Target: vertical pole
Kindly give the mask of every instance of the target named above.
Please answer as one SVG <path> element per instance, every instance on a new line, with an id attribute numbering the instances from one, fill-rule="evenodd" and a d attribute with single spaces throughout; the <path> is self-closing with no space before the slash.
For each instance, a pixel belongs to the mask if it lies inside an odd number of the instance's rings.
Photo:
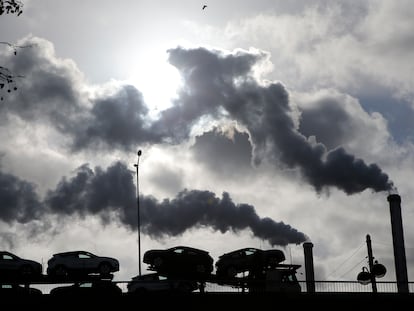
<path id="1" fill-rule="evenodd" d="M 139 276 L 141 276 L 141 251 L 140 232 L 140 209 L 139 190 L 139 159 L 142 153 L 141 150 L 138 150 L 137 155 L 137 163 L 133 165 L 136 167 L 137 183 L 137 217 L 138 245 L 138 260 Z"/>
<path id="2" fill-rule="evenodd" d="M 398 292 L 401 293 L 407 293 L 409 292 L 405 250 L 403 229 L 401 211 L 401 197 L 397 194 L 390 194 L 387 199 L 389 203 L 390 212 L 393 243 L 396 276 Z"/>
<path id="3" fill-rule="evenodd" d="M 368 258 L 369 268 L 371 279 L 372 289 L 373 293 L 377 293 L 376 277 L 375 276 L 372 272 L 373 268 L 373 257 L 372 250 L 371 239 L 369 234 L 366 235 L 366 239 L 368 254 Z"/>
<path id="4" fill-rule="evenodd" d="M 307 292 L 310 293 L 314 293 L 315 291 L 314 267 L 313 258 L 313 253 L 312 249 L 313 247 L 313 243 L 309 242 L 304 242 L 303 245 L 304 251 L 306 282 Z"/>

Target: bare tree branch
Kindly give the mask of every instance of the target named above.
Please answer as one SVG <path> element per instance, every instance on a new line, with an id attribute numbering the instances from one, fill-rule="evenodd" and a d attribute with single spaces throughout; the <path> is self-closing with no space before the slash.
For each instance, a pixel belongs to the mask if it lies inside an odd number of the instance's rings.
<path id="1" fill-rule="evenodd" d="M 0 0 L 0 15 L 7 14 L 15 14 L 18 16 L 19 16 L 23 13 L 22 8 L 23 8 L 23 4 L 21 1 L 13 0 L 9 0 L 3 1 L 5 0 Z"/>
<path id="2" fill-rule="evenodd" d="M 17 90 L 17 85 L 16 87 L 15 79 L 24 76 L 16 75 L 12 74 L 10 70 L 6 67 L 0 66 L 0 92 L 6 89 L 9 94 L 13 90 Z M 0 0 L 0 15 L 7 14 L 15 14 L 19 16 L 23 13 L 22 9 L 24 4 L 20 1 L 14 0 Z M 17 55 L 17 48 L 24 48 L 34 46 L 32 45 L 18 45 L 12 44 L 8 42 L 0 42 L 0 44 L 7 45 L 14 50 L 13 51 L 14 55 Z M 4 100 L 3 96 L 0 96 L 0 100 Z"/>

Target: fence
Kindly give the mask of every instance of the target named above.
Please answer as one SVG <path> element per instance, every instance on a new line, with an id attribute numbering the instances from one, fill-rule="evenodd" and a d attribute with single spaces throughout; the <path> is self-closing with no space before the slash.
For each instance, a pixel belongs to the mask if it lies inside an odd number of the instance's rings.
<path id="1" fill-rule="evenodd" d="M 355 281 L 315 281 L 315 292 L 334 293 L 357 293 L 372 292 L 372 288 L 371 284 L 363 285 Z M 238 293 L 249 292 L 247 287 L 240 286 L 220 285 L 214 282 L 207 282 L 205 288 L 205 292 L 229 292 Z M 397 282 L 376 282 L 377 288 L 377 292 L 382 293 L 397 293 Z M 44 294 L 49 293 L 52 288 L 64 285 L 66 284 L 34 284 L 31 286 L 41 289 Z M 114 281 L 122 290 L 123 292 L 127 292 L 127 287 L 128 281 Z M 307 292 L 306 281 L 298 281 L 302 292 Z M 414 282 L 409 282 L 409 292 L 414 294 Z"/>
<path id="2" fill-rule="evenodd" d="M 372 292 L 372 284 L 363 285 L 356 281 L 315 281 L 315 292 L 350 293 L 357 293 Z M 219 285 L 215 283 L 207 283 L 205 290 L 209 292 L 248 292 L 248 288 L 243 288 L 239 286 L 225 286 Z M 377 288 L 377 292 L 382 293 L 397 293 L 398 291 L 396 282 L 376 282 Z M 307 292 L 306 281 L 299 281 L 300 286 L 302 292 Z M 412 293 L 414 292 L 414 282 L 409 282 L 409 292 Z"/>
<path id="3" fill-rule="evenodd" d="M 315 291 L 318 292 L 372 292 L 372 287 L 371 283 L 363 285 L 358 282 L 354 281 L 315 281 Z M 397 286 L 397 282 L 380 282 L 376 281 L 377 292 L 384 293 L 394 293 L 398 292 Z M 414 282 L 409 282 L 409 292 L 414 292 Z M 303 290 L 306 291 L 306 281 L 299 281 Z"/>

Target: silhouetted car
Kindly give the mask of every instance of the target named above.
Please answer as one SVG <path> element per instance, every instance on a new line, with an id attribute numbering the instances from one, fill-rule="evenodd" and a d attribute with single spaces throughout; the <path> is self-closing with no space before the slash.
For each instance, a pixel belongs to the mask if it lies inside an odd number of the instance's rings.
<path id="1" fill-rule="evenodd" d="M 83 251 L 73 251 L 69 252 L 66 252 L 54 254 L 52 258 L 48 261 L 47 274 L 51 276 L 60 277 L 65 277 L 73 275 L 86 275 L 92 273 L 98 273 L 102 275 L 108 275 L 113 272 L 119 271 L 119 262 L 116 258 L 98 256 L 89 252 Z"/>
<path id="2" fill-rule="evenodd" d="M 249 292 L 301 292 L 301 287 L 296 277 L 296 271 L 301 265 L 297 265 L 280 264 L 275 267 L 264 271 L 256 271 L 252 273 L 249 273 L 248 280 L 248 286 Z"/>
<path id="3" fill-rule="evenodd" d="M 75 283 L 75 284 L 67 286 L 56 287 L 51 290 L 50 293 L 51 296 L 81 296 L 94 297 L 98 296 L 103 298 L 108 297 L 118 296 L 122 295 L 122 290 L 117 284 L 107 280 L 95 280 L 97 281 L 83 282 Z"/>
<path id="4" fill-rule="evenodd" d="M 157 271 L 160 275 L 174 278 L 195 279 L 205 278 L 210 275 L 213 270 L 213 259 L 207 251 L 185 246 L 177 246 L 163 250 L 150 250 L 146 252 L 143 257 L 143 262 L 148 264 L 150 270 Z"/>
<path id="5" fill-rule="evenodd" d="M 8 284 L 2 283 L 4 284 L 0 284 L 0 297 L 6 297 L 17 296 L 17 297 L 30 295 L 31 296 L 40 296 L 42 295 L 42 291 L 40 289 L 29 287 L 24 286 L 13 283 L 12 284 Z"/>
<path id="6" fill-rule="evenodd" d="M 199 285 L 196 281 L 192 280 L 169 279 L 169 278 L 161 276 L 157 273 L 150 273 L 144 275 L 133 277 L 130 283 L 127 284 L 128 293 L 134 294 L 138 294 L 150 292 L 170 292 L 189 293 L 194 291 L 198 289 Z"/>
<path id="7" fill-rule="evenodd" d="M 11 278 L 15 280 L 36 280 L 41 276 L 42 272 L 42 265 L 35 261 L 21 258 L 16 255 L 6 251 L 0 251 L 0 279 L 6 279 Z"/>
<path id="8" fill-rule="evenodd" d="M 274 266 L 285 260 L 285 254 L 280 250 L 273 249 L 271 250 L 262 250 L 255 248 L 243 248 L 221 255 L 215 264 L 217 276 L 223 278 L 235 277 L 238 273 L 259 270 Z"/>

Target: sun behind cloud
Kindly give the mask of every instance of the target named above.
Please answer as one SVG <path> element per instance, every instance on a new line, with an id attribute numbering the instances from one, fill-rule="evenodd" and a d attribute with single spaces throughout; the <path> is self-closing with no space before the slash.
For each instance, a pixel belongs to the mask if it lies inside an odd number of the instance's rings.
<path id="1" fill-rule="evenodd" d="M 167 58 L 168 56 L 166 50 L 160 51 L 153 51 L 142 58 L 133 62 L 130 68 L 130 75 L 127 80 L 142 92 L 146 104 L 149 109 L 152 116 L 156 117 L 159 112 L 172 106 L 171 101 L 176 95 L 178 90 L 182 84 L 180 75 L 177 69 L 173 66 L 169 64 Z"/>

